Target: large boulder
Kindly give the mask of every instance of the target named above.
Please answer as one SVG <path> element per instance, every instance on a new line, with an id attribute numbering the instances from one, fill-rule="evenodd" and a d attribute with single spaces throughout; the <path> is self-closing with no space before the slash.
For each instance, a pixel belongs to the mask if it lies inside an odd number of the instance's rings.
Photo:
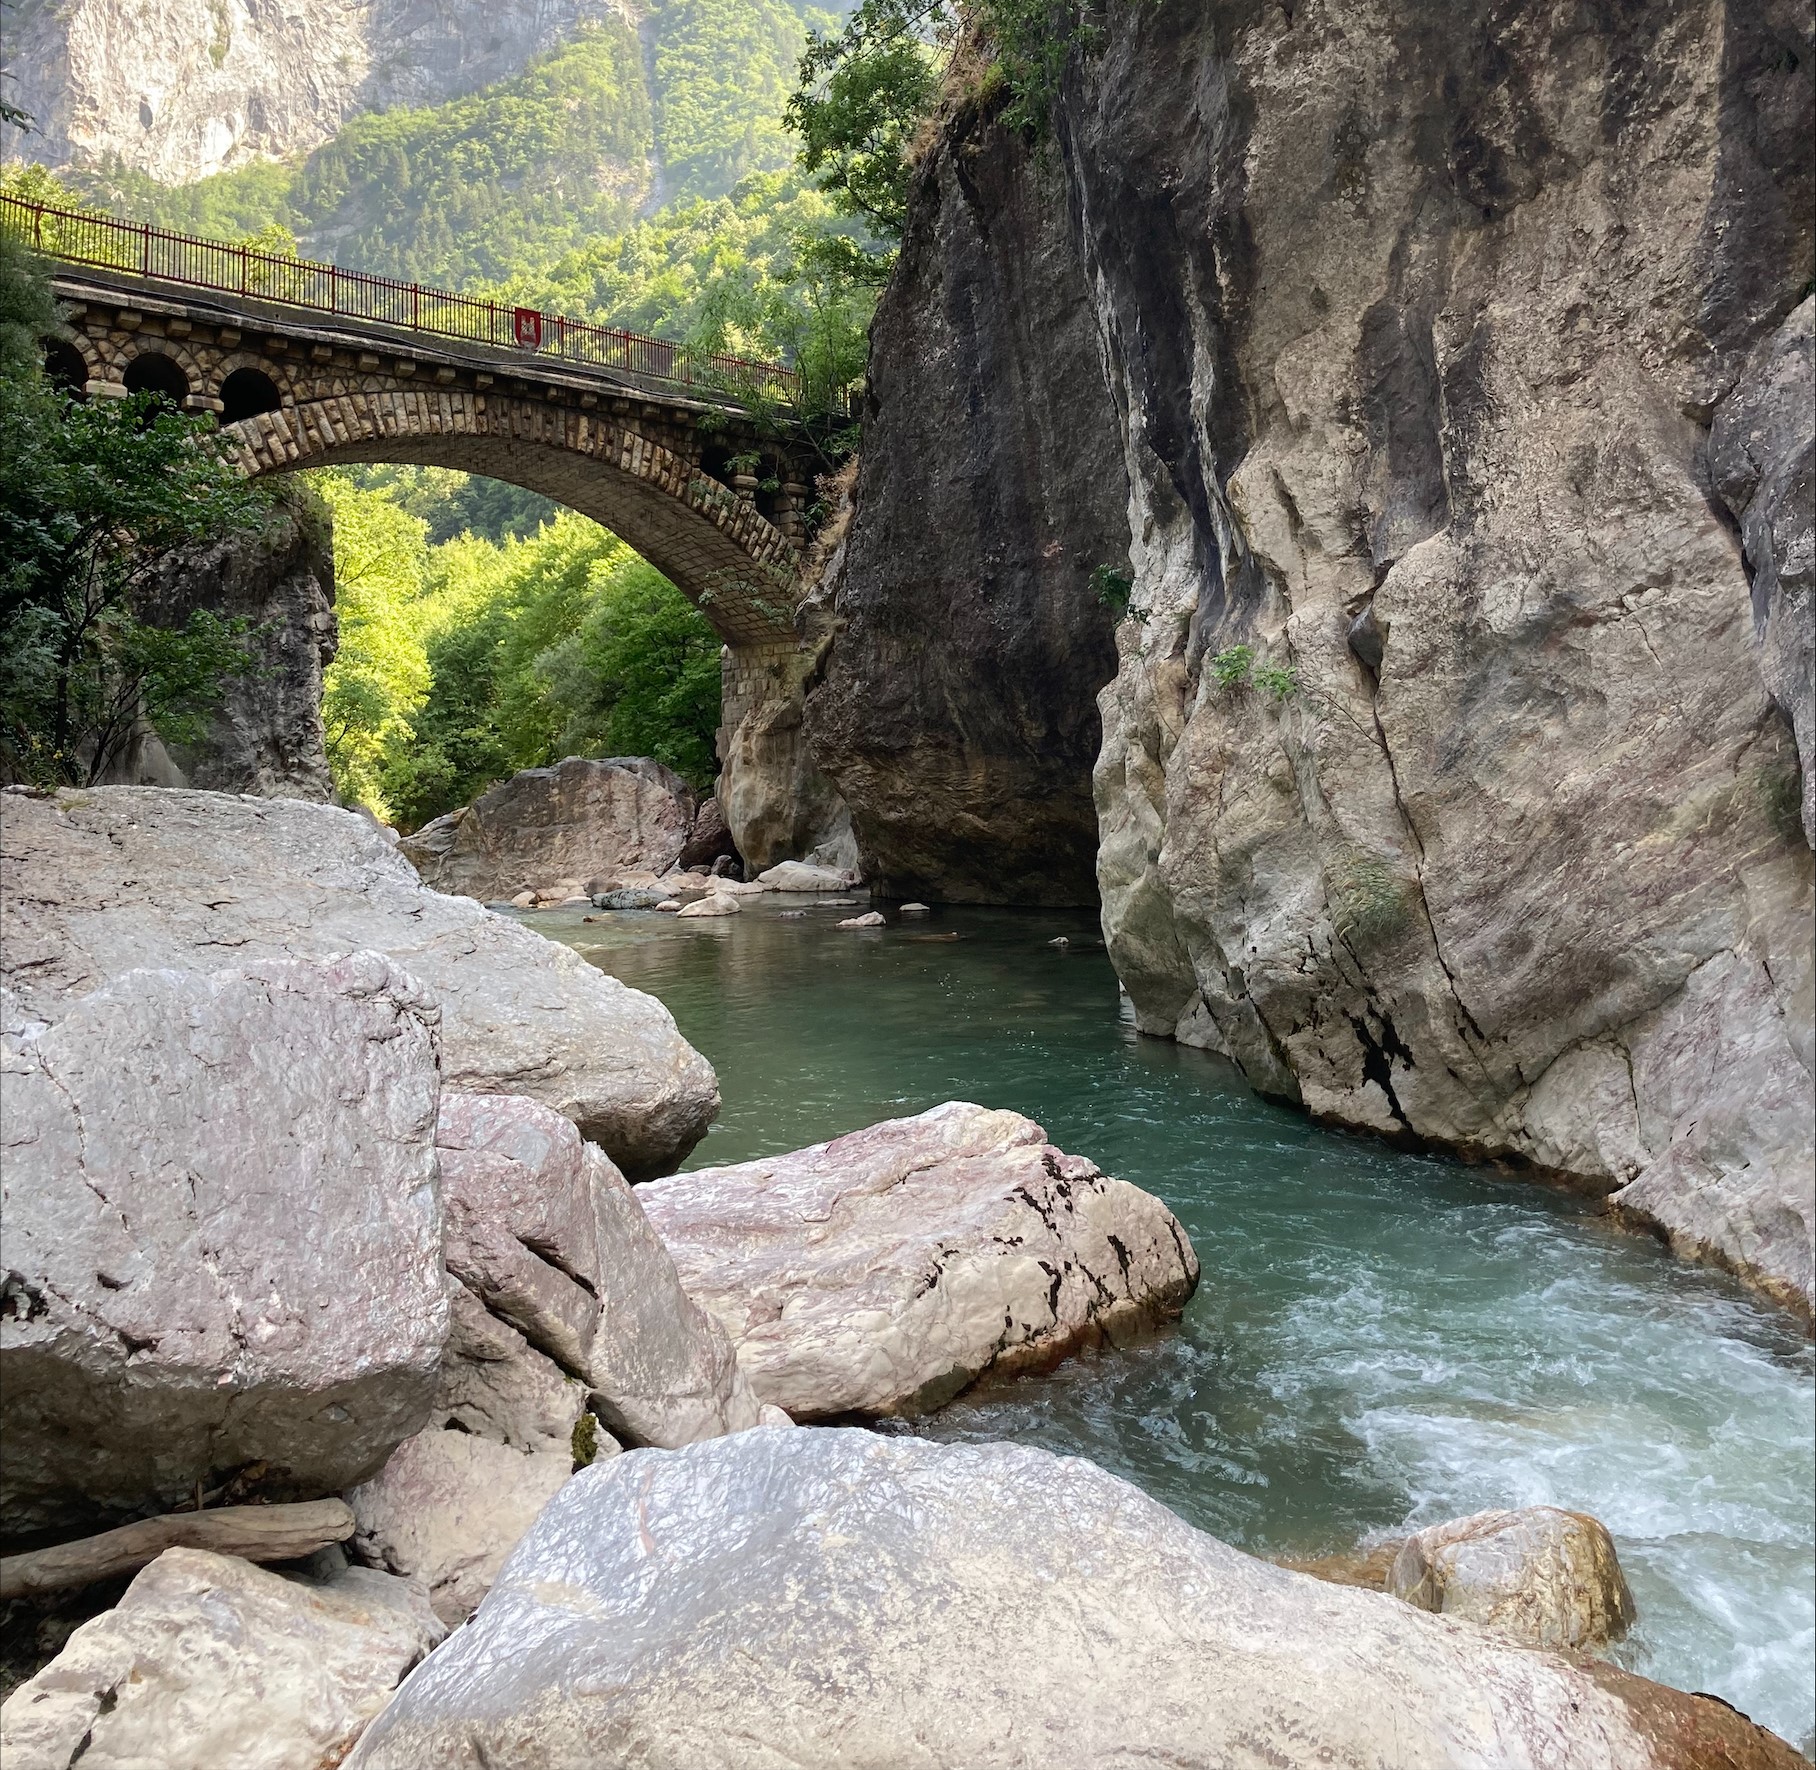
<path id="1" fill-rule="evenodd" d="M 361 1559 L 392 1574 L 412 1577 L 427 1587 L 435 1615 L 451 1628 L 464 1621 L 488 1591 L 506 1557 L 573 1471 L 569 1447 L 525 1452 L 462 1429 L 431 1428 L 402 1443 L 377 1477 L 352 1489 L 347 1497 L 355 1518 L 355 1548 Z"/>
<path id="2" fill-rule="evenodd" d="M 1534 1648 L 1596 1648 L 1622 1639 L 1637 1615 L 1607 1528 L 1591 1516 L 1548 1506 L 1515 1510 L 1490 1510 L 1417 1531 L 1401 1546 L 1387 1575 L 1387 1590 L 1418 1608 L 1472 1622 Z"/>
<path id="3" fill-rule="evenodd" d="M 176 1547 L 139 1572 L 119 1605 L 79 1627 L 54 1661 L 13 1693 L 0 1710 L 0 1754 L 13 1770 L 195 1770 L 215 1765 L 240 1770 L 334 1770 L 407 1672 L 445 1635 L 418 1584 L 366 1569 L 347 1569 L 317 1582 L 284 1577 L 230 1557 Z"/>
<path id="4" fill-rule="evenodd" d="M 723 1333 L 683 1288 L 673 1261 L 629 1185 L 599 1149 L 584 1143 L 566 1119 L 528 1099 L 444 1093 L 437 1133 L 446 1214 L 448 1270 L 534 1347 L 591 1388 L 598 1413 L 614 1431 L 635 1444 L 677 1445 L 756 1424 L 760 1408 Z"/>
<path id="5" fill-rule="evenodd" d="M 905 1414 L 935 1409 L 980 1377 L 1047 1367 L 1079 1348 L 1138 1334 L 1180 1311 L 1198 1280 L 1198 1263 L 1181 1226 L 1161 1201 L 1048 1144 L 1040 1127 L 1017 1114 L 950 1102 L 918 1116 L 889 1121 L 792 1154 L 683 1175 L 639 1189 L 646 1212 L 676 1260 L 685 1286 L 723 1324 L 758 1395 L 797 1418 Z"/>
<path id="6" fill-rule="evenodd" d="M 436 820 L 402 842 L 401 849 L 433 888 L 485 900 L 499 899 L 558 880 L 587 878 L 614 870 L 647 869 L 661 874 L 681 857 L 695 819 L 694 795 L 679 776 L 650 758 L 585 759 L 572 756 L 555 765 L 524 770 L 491 788 L 465 809 Z"/>
<path id="7" fill-rule="evenodd" d="M 456 1088 L 530 1095 L 570 1118 L 635 1178 L 673 1168 L 703 1133 L 719 1105 L 712 1067 L 682 1039 L 666 1009 L 563 948 L 467 900 L 429 891 L 371 821 L 329 806 L 181 791 L 103 787 L 42 798 L 13 793 L 0 800 L 0 857 L 7 885 L 0 911 L 0 972 L 27 1014 L 55 1021 L 68 1003 L 124 970 L 143 966 L 210 967 L 222 962 L 377 950 L 389 954 L 418 978 L 441 1007 L 443 1080 Z"/>
<path id="8" fill-rule="evenodd" d="M 1373 1593 L 1337 1587 L 1254 1560 L 1196 1530 L 1133 1487 L 1086 1462 L 1010 1445 L 955 1446 L 832 1429 L 754 1432 L 673 1453 L 637 1452 L 575 1475 L 545 1510 L 472 1620 L 418 1669 L 361 1741 L 348 1770 L 578 1770 L 632 1763 L 658 1770 L 764 1770 L 783 1763 L 825 1770 L 1136 1770 L 1137 1766 L 1346 1770 L 1795 1770 L 1797 1755 L 1723 1705 L 1501 1642 Z"/>
<path id="9" fill-rule="evenodd" d="M 447 1325 L 434 1132 L 439 1086 L 434 1009 L 417 983 L 381 954 L 361 953 L 338 961 L 255 961 L 228 972 L 125 971 L 86 996 L 51 998 L 52 1025 L 10 1002 L 3 1043 L 6 1096 L 0 1242 L 6 1301 L 0 1329 L 7 1421 L 0 1443 L 0 1507 L 15 1532 L 174 1506 L 236 1471 L 259 1466 L 267 1497 L 316 1497 L 369 1474 L 429 1417 Z"/>

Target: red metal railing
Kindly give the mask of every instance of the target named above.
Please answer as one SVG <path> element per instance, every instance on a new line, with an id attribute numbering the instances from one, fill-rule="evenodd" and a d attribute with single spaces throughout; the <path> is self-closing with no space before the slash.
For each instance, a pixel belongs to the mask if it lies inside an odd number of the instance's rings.
<path id="1" fill-rule="evenodd" d="M 245 247 L 183 235 L 107 216 L 70 211 L 0 195 L 0 230 L 45 254 L 69 263 L 121 271 L 138 277 L 354 319 L 573 365 L 611 370 L 736 402 L 765 397 L 793 402 L 798 376 L 786 367 L 725 355 L 691 356 L 671 342 L 542 312 L 344 270 L 334 265 L 271 255 Z"/>

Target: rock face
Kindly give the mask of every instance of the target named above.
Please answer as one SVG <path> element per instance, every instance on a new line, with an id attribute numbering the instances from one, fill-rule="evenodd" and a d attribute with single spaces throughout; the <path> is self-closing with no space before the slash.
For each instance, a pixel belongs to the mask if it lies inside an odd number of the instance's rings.
<path id="1" fill-rule="evenodd" d="M 11 793 L 0 799 L 0 862 L 5 872 L 2 975 L 27 1015 L 55 1021 L 70 1001 L 124 971 L 142 966 L 213 967 L 227 954 L 237 961 L 371 949 L 387 953 L 421 982 L 441 1009 L 442 1079 L 457 1089 L 530 1095 L 571 1119 L 635 1177 L 666 1170 L 683 1159 L 718 1109 L 712 1068 L 681 1037 L 665 1008 L 529 931 L 470 902 L 431 892 L 370 821 L 332 807 L 189 792 L 104 787 L 42 800 Z"/>
<path id="2" fill-rule="evenodd" d="M 6 1305 L 0 1328 L 8 1427 L 0 1441 L 0 1505 L 13 1532 L 166 1509 L 250 1465 L 266 1497 L 314 1497 L 366 1476 L 429 1415 L 446 1327 L 434 1142 L 438 1081 L 434 1013 L 415 981 L 382 956 L 367 953 L 331 962 L 266 962 L 219 974 L 131 971 L 59 1009 L 54 1025 L 9 1012 L 5 1037 L 4 1254 Z"/>
<path id="3" fill-rule="evenodd" d="M 1068 81 L 1055 121 L 1129 474 L 1135 581 L 1096 772 L 1104 930 L 1142 1028 L 1229 1053 L 1257 1087 L 1330 1119 L 1473 1154 L 1520 1159 L 1607 1193 L 1686 1252 L 1719 1258 L 1799 1309 L 1811 1307 L 1811 851 L 1796 820 L 1807 514 L 1796 512 L 1808 422 L 1793 419 L 1808 322 L 1793 318 L 1812 274 L 1811 26 L 1797 7 L 1655 0 L 1592 16 L 1565 4 L 1268 9 L 1170 0 L 1112 15 L 1102 47 Z M 1716 480 L 1741 514 L 1738 540 L 1711 488 L 1711 418 Z"/>
<path id="4" fill-rule="evenodd" d="M 1126 477 L 1091 304 L 1058 168 L 1043 169 L 1013 132 L 968 112 L 929 159 L 892 281 L 874 322 L 856 515 L 831 582 L 830 643 L 806 689 L 806 722 L 813 763 L 834 781 L 849 807 L 863 873 L 886 894 L 963 901 L 1081 904 L 1095 902 L 1092 862 L 1097 836 L 1089 782 L 1100 731 L 1092 697 L 1115 672 L 1110 617 L 1090 583 L 1094 569 L 1127 570 L 1129 542 Z"/>
<path id="5" fill-rule="evenodd" d="M 320 1583 L 281 1577 L 236 1559 L 179 1547 L 168 1551 L 137 1576 L 119 1605 L 78 1628 L 62 1653 L 0 1708 L 0 1749 L 10 1770 L 179 1770 L 232 1765 L 235 1770 L 334 1770 L 410 1668 L 445 1635 L 416 1584 L 364 1569 L 348 1569 Z"/>
<path id="6" fill-rule="evenodd" d="M 1608 1532 L 1594 1517 L 1547 1506 L 1514 1511 L 1490 1510 L 1416 1532 L 1402 1545 L 1388 1574 L 1387 1590 L 1418 1608 L 1470 1621 L 1527 1646 L 1572 1649 L 1597 1647 L 1622 1639 L 1637 1615 Z"/>
<path id="7" fill-rule="evenodd" d="M 554 1451 L 571 1456 L 575 1428 L 586 1409 L 588 1387 L 537 1350 L 505 1320 L 491 1313 L 462 1283 L 449 1281 L 450 1329 L 440 1374 L 440 1389 L 431 1417 L 444 1428 L 467 1433 L 528 1453 Z"/>
<path id="8" fill-rule="evenodd" d="M 756 1424 L 759 1407 L 723 1334 L 683 1289 L 676 1267 L 621 1174 L 562 1117 L 524 1098 L 444 1094 L 438 1131 L 450 1272 L 545 1356 L 587 1383 L 605 1423 L 632 1443 L 672 1446 Z"/>
<path id="9" fill-rule="evenodd" d="M 100 162 L 111 154 L 167 184 L 183 184 L 252 160 L 307 152 L 357 110 L 431 101 L 476 89 L 520 70 L 530 56 L 571 36 L 577 23 L 611 16 L 611 9 L 592 0 L 505 0 L 504 5 L 413 7 L 404 0 L 364 0 L 349 6 L 306 0 L 281 12 L 214 6 L 206 0 L 166 0 L 157 7 L 124 10 L 112 0 L 76 0 L 73 5 L 33 10 L 9 29 L 8 68 L 16 83 L 7 96 L 34 116 L 36 132 L 24 144 L 28 153 L 53 165 Z"/>
<path id="10" fill-rule="evenodd" d="M 1760 347 L 1736 387 L 1719 408 L 1710 441 L 1710 469 L 1717 490 L 1740 525 L 1751 586 L 1754 629 L 1766 686 L 1794 731 L 1802 773 L 1801 823 L 1807 842 L 1816 847 L 1816 595 L 1816 539 L 1811 532 L 1816 495 L 1816 393 L 1812 337 L 1816 298 L 1807 298 Z"/>
<path id="11" fill-rule="evenodd" d="M 427 884 L 438 890 L 488 901 L 560 880 L 581 880 L 614 870 L 666 871 L 680 858 L 696 815 L 693 793 L 674 772 L 649 758 L 617 758 L 601 761 L 570 757 L 556 765 L 522 771 L 488 790 L 469 807 L 438 819 L 400 844 Z"/>
<path id="12" fill-rule="evenodd" d="M 1374 1594 L 1324 1584 L 1242 1556 L 1091 1464 L 1010 1445 L 952 1446 L 832 1429 L 753 1432 L 674 1454 L 637 1452 L 575 1476 L 544 1512 L 473 1620 L 413 1674 L 349 1760 L 357 1770 L 573 1770 L 618 1763 L 878 1770 L 911 1762 L 928 1770 L 1123 1770 L 1163 1762 L 1186 1770 L 1343 1765 L 1415 1770 L 1690 1770 L 1715 1764 L 1793 1770 L 1797 1755 L 1722 1705 L 1501 1643 Z"/>
<path id="13" fill-rule="evenodd" d="M 726 1329 L 757 1395 L 799 1419 L 912 1413 L 937 1408 L 981 1376 L 1048 1367 L 1078 1348 L 1134 1335 L 1179 1312 L 1198 1281 L 1198 1263 L 1182 1228 L 1159 1200 L 1047 1144 L 1042 1128 L 1019 1115 L 950 1102 L 916 1117 L 889 1121 L 793 1154 L 673 1177 L 638 1191 L 651 1221 L 674 1256 L 684 1283 Z"/>
<path id="14" fill-rule="evenodd" d="M 433 1612 L 446 1626 L 459 1626 L 485 1596 L 505 1559 L 572 1472 L 573 1460 L 569 1449 L 524 1452 L 465 1431 L 435 1427 L 402 1443 L 376 1478 L 353 1489 L 347 1496 L 356 1518 L 355 1548 L 362 1559 L 393 1574 L 413 1577 L 428 1588 Z"/>
<path id="15" fill-rule="evenodd" d="M 145 616 L 160 624 L 181 625 L 198 609 L 246 623 L 251 669 L 223 682 L 221 701 L 205 736 L 197 744 L 169 747 L 145 724 L 105 777 L 109 784 L 174 786 L 320 801 L 333 797 L 321 713 L 324 671 L 337 652 L 331 519 L 319 496 L 298 481 L 280 483 L 269 519 L 258 533 L 184 548 L 169 559 L 145 592 Z"/>

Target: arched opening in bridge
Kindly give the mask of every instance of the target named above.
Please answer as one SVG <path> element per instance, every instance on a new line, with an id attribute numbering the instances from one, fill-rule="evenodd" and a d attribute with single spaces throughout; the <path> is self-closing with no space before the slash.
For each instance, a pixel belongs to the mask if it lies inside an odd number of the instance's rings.
<path id="1" fill-rule="evenodd" d="M 241 367 L 228 374 L 221 387 L 222 410 L 218 419 L 223 426 L 279 409 L 281 402 L 278 388 L 269 375 L 254 367 Z"/>
<path id="2" fill-rule="evenodd" d="M 159 352 L 148 351 L 136 356 L 127 366 L 123 378 L 128 394 L 149 393 L 180 410 L 191 392 L 187 375 L 173 359 Z"/>
<path id="3" fill-rule="evenodd" d="M 59 391 L 74 399 L 83 400 L 87 398 L 88 366 L 80 351 L 65 341 L 53 340 L 46 343 L 44 355 L 44 372 L 49 383 Z"/>

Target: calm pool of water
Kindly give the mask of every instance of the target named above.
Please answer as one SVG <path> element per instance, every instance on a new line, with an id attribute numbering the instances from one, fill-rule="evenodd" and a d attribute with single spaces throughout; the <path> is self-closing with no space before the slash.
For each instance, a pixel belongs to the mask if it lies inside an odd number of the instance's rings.
<path id="1" fill-rule="evenodd" d="M 1135 1036 L 1089 915 L 957 909 L 867 935 L 833 929 L 845 909 L 782 920 L 774 898 L 724 920 L 544 912 L 525 920 L 666 1005 L 719 1072 L 725 1110 L 689 1166 L 713 1165 L 792 1148 L 957 1097 L 1030 1114 L 1056 1143 L 1165 1198 L 1191 1232 L 1204 1272 L 1180 1331 L 1149 1347 L 1075 1361 L 1049 1377 L 955 1405 L 918 1428 L 934 1438 L 1012 1438 L 1093 1458 L 1215 1534 L 1261 1554 L 1316 1555 L 1485 1506 L 1551 1503 L 1591 1511 L 1612 1529 L 1642 1616 L 1624 1663 L 1674 1686 L 1714 1692 L 1806 1749 L 1816 1720 L 1816 1385 L 1808 1341 L 1724 1276 L 1674 1262 L 1652 1243 L 1609 1230 L 1583 1203 L 1527 1183 L 1321 1129 L 1256 1099 L 1218 1059 Z"/>

